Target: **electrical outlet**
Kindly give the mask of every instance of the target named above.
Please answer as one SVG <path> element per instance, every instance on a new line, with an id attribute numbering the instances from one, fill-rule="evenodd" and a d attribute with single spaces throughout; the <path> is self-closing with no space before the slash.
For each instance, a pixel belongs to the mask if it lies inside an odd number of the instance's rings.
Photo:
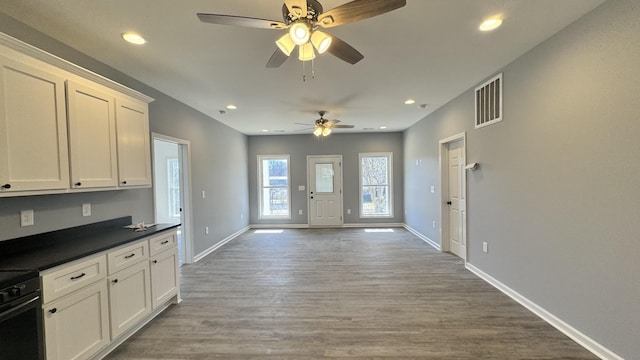
<path id="1" fill-rule="evenodd" d="M 435 193 L 435 186 L 433 185 L 431 185 L 430 190 L 431 193 Z"/>
<path id="2" fill-rule="evenodd" d="M 205 227 L 205 235 L 208 235 L 209 233 L 209 227 Z"/>
<path id="3" fill-rule="evenodd" d="M 351 209 L 347 209 L 347 214 L 351 215 L 349 214 L 351 214 Z"/>
<path id="4" fill-rule="evenodd" d="M 303 210 L 300 209 L 299 211 L 299 215 L 303 215 Z"/>
<path id="5" fill-rule="evenodd" d="M 29 226 L 33 226 L 34 224 L 34 211 L 32 210 L 22 210 L 20 213 L 20 226 L 22 227 Z"/>
<path id="6" fill-rule="evenodd" d="M 244 217 L 244 215 L 242 212 L 240 215 L 241 221 Z"/>
<path id="7" fill-rule="evenodd" d="M 89 203 L 83 203 L 82 206 L 82 216 L 85 217 L 91 216 L 91 204 Z"/>
<path id="8" fill-rule="evenodd" d="M 436 223 L 435 219 L 432 223 L 432 228 L 435 229 L 436 229 Z"/>
<path id="9" fill-rule="evenodd" d="M 205 190 L 202 190 L 202 199 L 205 199 L 206 198 L 206 194 Z"/>
<path id="10" fill-rule="evenodd" d="M 483 251 L 484 253 L 488 253 L 488 243 L 486 242 L 484 242 L 482 243 L 483 247 Z"/>

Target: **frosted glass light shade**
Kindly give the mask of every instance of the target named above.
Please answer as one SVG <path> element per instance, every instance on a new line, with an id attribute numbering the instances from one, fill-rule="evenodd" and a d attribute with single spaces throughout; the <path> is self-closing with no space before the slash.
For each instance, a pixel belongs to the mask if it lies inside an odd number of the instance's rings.
<path id="1" fill-rule="evenodd" d="M 311 36 L 311 41 L 314 46 L 317 50 L 319 54 L 322 54 L 327 51 L 330 45 L 331 45 L 332 39 L 329 35 L 323 32 L 319 31 L 314 31 L 312 35 Z"/>
<path id="2" fill-rule="evenodd" d="M 299 60 L 303 61 L 307 61 L 312 60 L 316 57 L 315 52 L 311 43 L 306 43 L 304 44 L 299 46 Z"/>
<path id="3" fill-rule="evenodd" d="M 310 37 L 310 31 L 309 27 L 306 23 L 302 22 L 295 22 L 290 28 L 289 33 L 292 40 L 296 45 L 300 45 L 304 44 L 308 42 Z"/>
<path id="4" fill-rule="evenodd" d="M 286 34 L 276 41 L 276 44 L 281 51 L 288 56 L 290 56 L 291 52 L 292 52 L 296 45 L 291 38 L 290 34 L 288 33 Z"/>
<path id="5" fill-rule="evenodd" d="M 318 126 L 318 127 L 315 128 L 313 132 L 314 135 L 319 137 L 323 132 L 322 128 Z"/>
<path id="6" fill-rule="evenodd" d="M 325 136 L 329 136 L 327 135 L 331 134 L 331 130 L 332 132 L 331 128 L 325 127 L 322 131 L 322 135 Z"/>

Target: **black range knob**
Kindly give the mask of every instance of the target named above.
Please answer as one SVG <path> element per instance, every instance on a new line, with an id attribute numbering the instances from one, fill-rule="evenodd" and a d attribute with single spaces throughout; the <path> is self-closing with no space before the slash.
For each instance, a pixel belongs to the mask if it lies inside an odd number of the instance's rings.
<path id="1" fill-rule="evenodd" d="M 17 287 L 13 287 L 15 288 L 11 288 L 8 293 L 9 295 L 9 297 L 16 297 L 20 296 L 21 292 L 21 289 Z"/>

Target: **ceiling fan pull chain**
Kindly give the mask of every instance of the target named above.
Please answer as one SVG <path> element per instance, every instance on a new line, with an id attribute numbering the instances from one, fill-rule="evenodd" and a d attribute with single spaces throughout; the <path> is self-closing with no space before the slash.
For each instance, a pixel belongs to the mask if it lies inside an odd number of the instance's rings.
<path id="1" fill-rule="evenodd" d="M 302 76 L 303 82 L 306 82 L 306 74 L 305 63 L 306 62 L 302 61 Z"/>
<path id="2" fill-rule="evenodd" d="M 311 61 L 311 72 L 312 80 L 315 80 L 315 63 L 313 59 Z"/>

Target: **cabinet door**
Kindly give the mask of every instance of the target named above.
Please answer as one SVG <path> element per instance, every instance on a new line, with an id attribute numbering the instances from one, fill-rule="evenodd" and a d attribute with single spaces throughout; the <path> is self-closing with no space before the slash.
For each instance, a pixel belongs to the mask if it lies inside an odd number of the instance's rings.
<path id="1" fill-rule="evenodd" d="M 152 300 L 153 308 L 154 309 L 161 305 L 178 293 L 179 289 L 178 256 L 177 249 L 173 249 L 164 252 L 156 256 L 151 259 Z"/>
<path id="2" fill-rule="evenodd" d="M 116 104 L 117 145 L 118 155 L 119 186 L 125 187 L 132 186 L 151 186 L 150 144 L 148 112 L 148 104 L 141 102 L 136 102 L 128 101 L 118 98 Z"/>
<path id="3" fill-rule="evenodd" d="M 61 77 L 0 56 L 0 194 L 20 191 L 68 189 L 69 185 L 69 173 L 64 81 Z"/>
<path id="4" fill-rule="evenodd" d="M 118 182 L 117 173 L 116 129 L 115 118 L 115 98 L 92 88 L 67 80 L 67 96 L 71 177 L 71 188 L 116 187 Z"/>
<path id="5" fill-rule="evenodd" d="M 149 265 L 147 261 L 143 262 L 125 269 L 115 274 L 109 278 L 109 298 L 110 310 L 111 338 L 114 339 L 134 325 L 146 316 L 151 313 L 151 297 L 150 284 Z"/>
<path id="6" fill-rule="evenodd" d="M 44 319 L 46 350 L 46 360 L 67 360 L 71 359 L 78 360 L 88 359 L 98 351 L 110 343 L 109 328 L 107 287 L 106 282 L 102 280 L 79 291 L 64 297 L 44 307 Z"/>

